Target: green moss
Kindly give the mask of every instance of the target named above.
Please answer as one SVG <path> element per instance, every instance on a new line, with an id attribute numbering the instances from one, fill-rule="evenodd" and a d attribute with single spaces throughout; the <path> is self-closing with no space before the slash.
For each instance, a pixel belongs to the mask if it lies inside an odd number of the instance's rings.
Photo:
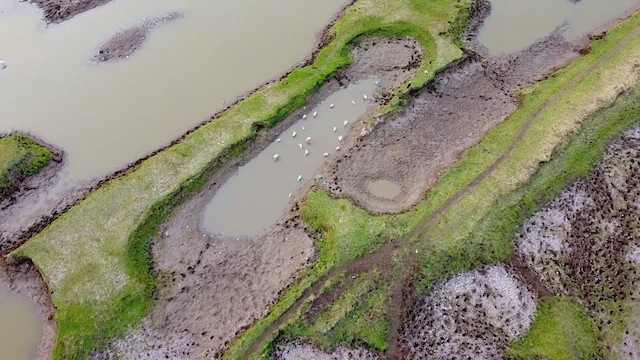
<path id="1" fill-rule="evenodd" d="M 23 135 L 10 135 L 0 139 L 0 199 L 4 198 L 16 190 L 19 184 L 26 178 L 37 174 L 43 169 L 50 164 L 52 158 L 52 154 L 48 149 Z"/>
<path id="2" fill-rule="evenodd" d="M 583 306 L 568 298 L 551 298 L 545 300 L 540 304 L 532 327 L 524 337 L 512 343 L 504 354 L 506 359 L 540 359 L 563 360 L 593 359 L 598 357 L 599 351 L 597 340 L 597 327 Z"/>

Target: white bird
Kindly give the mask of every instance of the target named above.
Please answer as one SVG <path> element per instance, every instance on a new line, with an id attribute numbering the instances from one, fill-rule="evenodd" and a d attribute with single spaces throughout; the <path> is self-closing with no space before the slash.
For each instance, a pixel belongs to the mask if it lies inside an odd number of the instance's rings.
<path id="1" fill-rule="evenodd" d="M 356 103 L 356 102 L 352 100 L 352 104 L 355 105 Z"/>
<path id="2" fill-rule="evenodd" d="M 302 177 L 302 175 L 299 175 L 297 179 L 297 182 L 301 181 Z"/>
<path id="3" fill-rule="evenodd" d="M 330 108 L 334 108 L 335 104 L 330 104 Z"/>
<path id="4" fill-rule="evenodd" d="M 298 144 L 299 148 L 302 149 L 303 149 L 303 145 L 302 144 Z"/>
<path id="5" fill-rule="evenodd" d="M 293 137 L 295 138 L 297 134 L 295 131 L 293 131 L 292 136 Z"/>
<path id="6" fill-rule="evenodd" d="M 292 197 L 292 193 L 289 193 L 288 197 L 291 198 Z"/>
<path id="7" fill-rule="evenodd" d="M 337 127 L 334 126 L 333 128 L 333 132 L 336 132 L 337 131 Z"/>
<path id="8" fill-rule="evenodd" d="M 4 60 L 0 60 L 0 70 L 3 70 L 7 68 L 6 62 Z"/>
<path id="9" fill-rule="evenodd" d="M 311 140 L 311 137 L 307 137 L 305 140 L 306 143 L 309 144 Z"/>
<path id="10" fill-rule="evenodd" d="M 307 149 L 305 149 L 305 151 L 304 155 L 307 156 L 309 154 L 309 150 Z"/>
<path id="11" fill-rule="evenodd" d="M 306 131 L 306 128 L 304 127 L 301 128 L 303 129 L 301 130 Z"/>
<path id="12" fill-rule="evenodd" d="M 277 154 L 273 155 L 273 158 L 276 162 L 279 158 L 279 154 L 275 153 Z"/>
<path id="13" fill-rule="evenodd" d="M 348 123 L 348 121 L 345 120 L 343 124 L 345 127 Z"/>
<path id="14" fill-rule="evenodd" d="M 329 156 L 329 154 L 330 153 L 326 152 L 323 154 L 323 158 L 324 156 L 325 158 Z"/>
<path id="15" fill-rule="evenodd" d="M 277 138 L 279 139 L 276 139 L 276 142 L 281 142 L 281 138 Z"/>
<path id="16" fill-rule="evenodd" d="M 306 119 L 307 115 L 308 114 L 305 114 L 301 117 L 304 119 Z"/>
<path id="17" fill-rule="evenodd" d="M 368 100 L 368 96 L 365 94 L 364 93 L 363 98 L 366 100 Z"/>
<path id="18" fill-rule="evenodd" d="M 425 74 L 428 74 L 429 73 L 428 70 L 425 69 Z"/>
<path id="19" fill-rule="evenodd" d="M 336 146 L 336 151 L 339 151 L 340 149 L 339 145 L 337 148 Z"/>
<path id="20" fill-rule="evenodd" d="M 338 141 L 341 142 L 343 138 L 342 136 L 338 136 Z"/>
<path id="21" fill-rule="evenodd" d="M 314 111 L 313 116 L 314 117 L 316 117 L 318 112 L 316 111 Z"/>

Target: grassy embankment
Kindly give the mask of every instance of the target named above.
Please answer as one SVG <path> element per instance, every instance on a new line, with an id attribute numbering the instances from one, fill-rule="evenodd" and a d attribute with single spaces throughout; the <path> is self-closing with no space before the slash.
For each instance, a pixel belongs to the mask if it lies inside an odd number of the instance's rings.
<path id="1" fill-rule="evenodd" d="M 296 70 L 279 82 L 263 87 L 253 95 L 232 108 L 215 121 L 204 126 L 189 135 L 179 144 L 165 150 L 150 158 L 128 175 L 107 183 L 70 210 L 15 252 L 12 256 L 30 258 L 38 266 L 52 292 L 52 299 L 58 311 L 56 318 L 59 330 L 55 352 L 55 359 L 85 358 L 146 315 L 152 303 L 155 282 L 149 271 L 149 242 L 157 227 L 177 204 L 198 190 L 219 165 L 242 151 L 261 126 L 271 126 L 305 103 L 310 95 L 339 69 L 350 63 L 348 45 L 364 35 L 411 36 L 416 38 L 425 51 L 425 64 L 412 83 L 411 88 L 422 87 L 438 69 L 460 57 L 462 53 L 447 33 L 460 8 L 468 5 L 469 1 L 437 0 L 428 1 L 410 0 L 359 0 L 348 8 L 331 30 L 334 39 L 318 54 L 313 65 Z"/>
<path id="2" fill-rule="evenodd" d="M 333 347 L 339 343 L 364 343 L 379 350 L 386 350 L 389 331 L 390 288 L 402 278 L 410 254 L 418 249 L 420 270 L 417 289 L 421 292 L 432 287 L 437 281 L 482 265 L 508 261 L 513 252 L 513 239 L 524 219 L 556 196 L 572 181 L 588 175 L 596 162 L 602 155 L 608 142 L 640 118 L 640 108 L 635 90 L 630 96 L 615 100 L 620 91 L 635 86 L 640 52 L 640 16 L 636 14 L 611 31 L 605 38 L 593 43 L 591 53 L 577 60 L 551 78 L 525 91 L 521 107 L 505 121 L 488 134 L 482 142 L 465 153 L 461 160 L 441 178 L 426 199 L 409 212 L 394 216 L 373 216 L 345 200 L 337 200 L 320 191 L 310 195 L 303 209 L 303 215 L 310 226 L 324 233 L 318 244 L 321 254 L 311 276 L 315 281 L 330 268 L 346 263 L 378 248 L 389 239 L 406 238 L 395 242 L 403 247 L 396 256 L 393 264 L 380 264 L 391 277 L 371 277 L 376 286 L 368 286 L 365 291 L 358 290 L 363 278 L 344 290 L 344 298 L 358 292 L 360 300 L 355 302 L 339 298 L 312 322 L 303 315 L 310 306 L 306 304 L 284 332 L 284 336 L 303 336 L 324 347 Z M 330 329 L 320 324 L 332 318 Z M 595 112 L 615 102 L 614 107 Z"/>
<path id="3" fill-rule="evenodd" d="M 37 174 L 50 164 L 52 158 L 52 154 L 48 149 L 34 141 L 22 135 L 15 134 L 0 138 L 0 199 L 8 196 L 17 189 L 20 183 L 26 178 Z"/>
<path id="4" fill-rule="evenodd" d="M 539 306 L 534 323 L 526 336 L 511 344 L 505 354 L 506 359 L 548 359 L 559 360 L 592 359 L 597 358 L 599 351 L 596 334 L 598 329 L 584 307 L 580 304 L 568 298 L 553 298 L 543 300 Z"/>

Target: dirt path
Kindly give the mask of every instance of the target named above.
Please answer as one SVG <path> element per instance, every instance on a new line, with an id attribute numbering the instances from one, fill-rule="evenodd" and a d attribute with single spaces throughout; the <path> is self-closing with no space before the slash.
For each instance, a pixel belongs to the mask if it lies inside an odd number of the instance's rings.
<path id="1" fill-rule="evenodd" d="M 597 61 L 571 80 L 566 86 L 545 101 L 530 115 L 510 146 L 494 163 L 477 177 L 468 185 L 448 200 L 444 204 L 401 240 L 389 242 L 378 250 L 367 255 L 349 264 L 335 268 L 319 279 L 309 288 L 303 294 L 289 309 L 264 331 L 261 335 L 252 345 L 247 353 L 247 358 L 263 347 L 265 341 L 273 338 L 277 333 L 282 325 L 286 324 L 302 305 L 312 296 L 322 289 L 322 285 L 339 275 L 346 273 L 350 274 L 361 273 L 377 267 L 388 266 L 398 250 L 403 245 L 412 242 L 420 237 L 421 233 L 436 222 L 465 196 L 475 189 L 508 159 L 527 133 L 538 116 L 552 104 L 575 88 L 578 83 L 598 69 L 604 63 L 610 59 L 612 55 L 629 41 L 640 34 L 639 28 L 623 38 L 610 50 Z M 388 359 L 397 359 L 400 355 L 397 341 L 399 337 L 397 325 L 391 335 L 390 348 L 386 355 Z M 401 320 L 404 309 L 394 307 L 392 317 Z M 405 286 L 398 286 L 394 292 L 393 298 L 397 298 Z M 395 319 L 392 323 L 399 323 Z M 407 261 L 408 265 L 414 262 Z"/>

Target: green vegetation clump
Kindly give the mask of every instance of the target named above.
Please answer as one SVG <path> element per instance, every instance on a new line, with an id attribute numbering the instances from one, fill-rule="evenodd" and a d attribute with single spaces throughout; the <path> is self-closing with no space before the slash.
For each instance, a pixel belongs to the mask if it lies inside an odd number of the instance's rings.
<path id="1" fill-rule="evenodd" d="M 18 185 L 26 178 L 37 174 L 50 164 L 52 157 L 52 153 L 45 147 L 23 135 L 15 134 L 0 138 L 0 199 L 4 198 L 8 196 L 17 189 Z"/>
<path id="2" fill-rule="evenodd" d="M 571 182 L 588 175 L 611 139 L 620 134 L 640 118 L 636 87 L 637 75 L 633 69 L 640 54 L 640 15 L 636 14 L 611 30 L 607 37 L 592 44 L 590 54 L 578 59 L 551 78 L 523 91 L 522 104 L 516 112 L 490 132 L 481 143 L 467 151 L 459 162 L 444 175 L 424 200 L 409 212 L 398 215 L 374 216 L 345 200 L 335 200 L 322 191 L 310 194 L 302 212 L 303 218 L 316 230 L 324 234 L 318 244 L 321 257 L 305 278 L 283 297 L 268 316 L 244 333 L 231 347 L 227 354 L 230 359 L 240 358 L 249 347 L 270 324 L 280 317 L 311 284 L 330 275 L 339 265 L 373 251 L 388 242 L 394 242 L 399 248 L 393 262 L 378 264 L 391 275 L 375 286 L 380 292 L 371 291 L 358 303 L 343 302 L 332 317 L 333 328 L 316 331 L 319 325 L 304 318 L 304 306 L 281 326 L 284 336 L 304 336 L 324 348 L 332 348 L 340 344 L 364 344 L 382 351 L 388 347 L 388 326 L 367 327 L 368 323 L 389 322 L 388 315 L 392 308 L 389 290 L 402 281 L 404 274 L 413 273 L 414 262 L 409 260 L 417 253 L 417 291 L 420 295 L 440 280 L 485 264 L 507 262 L 513 254 L 513 239 L 524 219 L 556 196 Z M 621 90 L 634 88 L 628 95 L 617 100 Z M 381 301 L 373 301 L 374 295 L 383 293 L 387 290 Z M 342 316 L 342 320 L 335 322 L 336 315 Z M 355 290 L 346 288 L 345 294 Z"/>
<path id="3" fill-rule="evenodd" d="M 598 357 L 599 349 L 597 338 L 598 331 L 596 325 L 582 305 L 568 298 L 554 298 L 543 300 L 540 305 L 533 324 L 527 335 L 511 344 L 505 352 L 505 358 L 514 360 L 537 359 L 563 360 L 586 359 L 593 359 Z"/>
<path id="4" fill-rule="evenodd" d="M 456 18 L 460 8 L 468 7 L 470 0 L 438 0 L 424 1 L 419 8 L 414 7 L 415 0 L 358 0 L 343 13 L 330 31 L 331 40 L 318 54 L 312 65 L 295 70 L 282 80 L 264 87 L 220 116 L 217 120 L 207 124 L 190 134 L 181 142 L 151 157 L 126 176 L 110 181 L 64 214 L 12 255 L 29 258 L 37 265 L 52 292 L 52 300 L 57 309 L 58 335 L 54 355 L 55 359 L 86 358 L 146 315 L 151 306 L 155 284 L 150 272 L 149 243 L 158 226 L 178 203 L 201 187 L 205 180 L 224 162 L 241 151 L 256 135 L 259 128 L 273 126 L 305 103 L 316 90 L 340 68 L 350 64 L 349 47 L 361 37 L 375 34 L 402 37 L 414 37 L 424 49 L 425 61 L 417 76 L 397 96 L 425 85 L 435 72 L 463 55 L 448 33 L 449 23 Z M 295 289 L 281 301 L 296 300 Z"/>

